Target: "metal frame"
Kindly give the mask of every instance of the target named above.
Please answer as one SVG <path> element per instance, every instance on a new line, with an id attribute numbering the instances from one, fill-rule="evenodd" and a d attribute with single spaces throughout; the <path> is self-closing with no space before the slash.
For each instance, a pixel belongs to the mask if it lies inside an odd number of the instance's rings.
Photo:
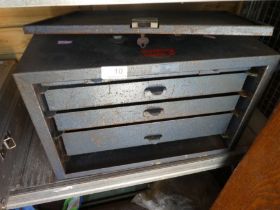
<path id="1" fill-rule="evenodd" d="M 76 179 L 61 182 L 54 185 L 44 186 L 43 188 L 38 187 L 25 190 L 22 192 L 15 192 L 11 194 L 8 200 L 7 207 L 8 209 L 12 209 L 30 205 L 32 205 L 64 199 L 75 196 L 80 196 L 95 193 L 103 192 L 111 190 L 123 188 L 156 181 L 172 178 L 219 168 L 238 162 L 242 155 L 247 149 L 243 147 L 240 147 L 234 151 L 222 153 L 205 157 L 199 157 L 179 162 L 175 164 L 164 165 L 164 166 L 145 169 L 127 173 L 119 173 L 108 176 L 98 177 L 92 177 Z"/>
<path id="2" fill-rule="evenodd" d="M 249 118 L 250 117 L 253 110 L 256 106 L 271 78 L 275 69 L 277 68 L 279 60 L 278 62 L 276 58 L 276 60 L 272 61 L 270 65 L 268 64 L 260 82 L 258 85 L 256 90 L 253 96 L 252 97 L 251 101 L 244 114 L 244 116 L 239 124 L 238 128 L 237 129 L 238 131 L 242 131 L 244 129 Z M 239 138 L 240 138 L 241 132 L 236 132 L 232 138 L 232 139 L 229 144 L 230 149 L 231 148 L 236 145 Z"/>
<path id="3" fill-rule="evenodd" d="M 37 93 L 34 84 L 60 82 L 72 80 L 85 80 L 89 78 L 101 78 L 101 68 L 91 68 L 89 69 L 76 69 L 69 72 L 61 70 L 53 71 L 21 73 L 18 73 L 14 75 L 18 86 L 21 91 L 22 96 L 28 109 L 44 148 L 47 153 L 48 157 L 58 179 L 64 178 L 68 178 L 87 175 L 94 173 L 94 171 L 86 171 L 66 174 L 57 150 L 45 119 L 44 113 L 38 100 Z M 230 147 L 236 142 L 255 104 L 260 96 L 278 62 L 279 55 L 273 55 L 271 56 L 265 56 L 251 57 L 233 58 L 229 59 L 201 60 L 194 62 L 190 61 L 165 64 L 155 64 L 155 68 L 159 69 L 156 73 L 145 65 L 134 65 L 128 66 L 128 79 L 151 78 L 153 77 L 192 74 L 197 71 L 204 72 L 202 71 L 209 72 L 209 69 L 214 69 L 218 66 L 222 69 L 230 70 L 255 66 L 267 66 L 267 67 L 260 83 L 252 99 L 246 112 L 244 113 L 243 118 L 237 129 L 235 134 L 229 143 Z M 168 68 L 159 68 L 160 65 L 164 65 Z M 159 162 L 156 159 L 154 163 Z"/>

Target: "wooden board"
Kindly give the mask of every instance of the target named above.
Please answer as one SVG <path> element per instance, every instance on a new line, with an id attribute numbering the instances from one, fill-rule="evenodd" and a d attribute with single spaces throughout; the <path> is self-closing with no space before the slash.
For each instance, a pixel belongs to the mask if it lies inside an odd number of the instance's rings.
<path id="1" fill-rule="evenodd" d="M 25 35 L 22 29 L 23 28 L 15 27 L 10 27 L 8 28 L 0 28 L 0 54 L 16 54 L 23 53 L 32 36 L 30 35 Z"/>
<path id="2" fill-rule="evenodd" d="M 0 59 L 0 90 L 3 85 L 8 75 L 12 68 L 15 64 L 15 61 L 13 60 L 1 61 Z"/>
<path id="3" fill-rule="evenodd" d="M 71 12 L 79 9 L 79 7 L 36 7 L 34 8 L 15 8 L 11 9 L 5 8 L 0 9 L 0 26 L 1 28 L 10 27 L 20 27 L 23 25 L 42 20 L 53 17 Z"/>
<path id="4" fill-rule="evenodd" d="M 56 16 L 68 13 L 79 9 L 79 7 L 44 7 L 40 8 L 22 8 L 6 9 L 4 8 L 0 9 L 0 59 L 12 59 L 10 58 L 20 59 L 22 55 L 32 36 L 30 35 L 25 35 L 22 29 L 23 25 L 42 20 Z"/>
<path id="5" fill-rule="evenodd" d="M 254 143 L 246 155 L 235 170 L 218 198 L 213 205 L 212 210 L 216 210 L 225 209 L 229 210 L 244 209 L 279 209 L 280 203 L 280 148 L 279 144 L 280 138 L 280 104 L 269 121 L 266 126 L 257 137 Z"/>

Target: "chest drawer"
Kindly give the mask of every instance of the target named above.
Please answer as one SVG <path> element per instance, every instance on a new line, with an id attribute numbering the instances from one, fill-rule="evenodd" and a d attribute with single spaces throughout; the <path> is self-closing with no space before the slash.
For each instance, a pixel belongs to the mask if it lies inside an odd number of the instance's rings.
<path id="1" fill-rule="evenodd" d="M 149 121 L 172 118 L 183 117 L 205 114 L 213 113 L 230 111 L 234 110 L 240 95 L 232 95 L 230 96 L 225 96 L 188 100 L 172 101 L 168 102 L 154 103 L 139 105 L 121 107 L 98 109 L 82 111 L 62 113 L 56 114 L 54 117 L 58 130 L 62 131 L 69 130 L 115 125 Z"/>
<path id="2" fill-rule="evenodd" d="M 233 114 L 223 114 L 217 115 L 189 118 L 184 119 L 150 123 L 102 129 L 61 134 L 68 155 L 73 155 L 117 149 L 159 143 L 167 142 L 177 140 L 181 140 L 198 137 L 222 134 L 224 133 Z"/>
<path id="3" fill-rule="evenodd" d="M 140 102 L 159 100 L 206 95 L 207 95 L 240 91 L 243 85 L 247 75 L 244 73 L 238 73 L 234 74 L 229 74 L 205 76 L 191 77 L 171 79 L 153 80 L 147 81 L 112 84 L 89 86 L 82 87 L 54 89 L 46 91 L 45 96 L 50 111 L 65 110 L 102 106 Z"/>

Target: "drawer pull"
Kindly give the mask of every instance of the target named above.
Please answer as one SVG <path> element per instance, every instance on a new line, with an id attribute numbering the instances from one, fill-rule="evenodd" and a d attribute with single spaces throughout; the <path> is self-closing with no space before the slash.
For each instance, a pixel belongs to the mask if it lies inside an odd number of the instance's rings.
<path id="1" fill-rule="evenodd" d="M 144 117 L 153 116 L 157 116 L 163 113 L 164 109 L 163 108 L 159 108 L 155 107 L 153 108 L 149 108 L 144 111 Z"/>
<path id="2" fill-rule="evenodd" d="M 147 141 L 151 141 L 160 140 L 162 136 L 161 134 L 157 134 L 153 135 L 149 135 L 144 137 L 144 139 L 149 140 Z"/>
<path id="3" fill-rule="evenodd" d="M 0 149 L 0 157 L 2 161 L 5 159 L 7 151 L 10 150 L 14 149 L 16 147 L 16 143 L 14 139 L 12 138 L 10 133 L 8 132 L 4 139 L 0 141 L 0 142 L 2 145 L 2 147 Z"/>
<path id="4" fill-rule="evenodd" d="M 152 87 L 147 87 L 144 91 L 145 96 L 152 96 L 152 95 L 156 96 L 163 95 L 166 91 L 166 87 L 162 86 L 154 86 Z"/>

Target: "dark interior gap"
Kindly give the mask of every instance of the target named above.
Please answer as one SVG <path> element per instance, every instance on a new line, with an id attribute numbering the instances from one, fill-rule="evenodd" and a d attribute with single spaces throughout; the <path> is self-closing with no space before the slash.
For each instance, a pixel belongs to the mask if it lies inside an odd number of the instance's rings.
<path id="1" fill-rule="evenodd" d="M 196 138 L 176 141 L 164 143 L 133 147 L 114 150 L 110 150 L 99 152 L 77 155 L 73 156 L 69 156 L 69 161 L 66 162 L 66 173 L 72 173 L 82 171 L 113 167 L 116 166 L 123 166 L 126 170 L 137 167 L 132 165 L 135 163 L 140 163 L 146 161 L 158 160 L 159 159 L 193 154 L 210 151 L 216 150 L 227 149 L 222 139 L 218 134 L 214 136 L 200 137 Z M 146 163 L 143 163 L 142 166 L 138 165 L 138 167 L 143 167 Z M 149 163 L 148 166 L 152 166 Z"/>
<path id="2" fill-rule="evenodd" d="M 229 124 L 227 129 L 226 134 L 229 138 L 225 141 L 230 149 L 233 149 L 236 145 L 241 135 L 247 121 L 249 120 L 252 113 L 248 113 L 250 114 L 246 117 L 244 124 L 240 127 L 240 123 L 244 116 L 245 111 L 246 112 L 252 101 L 252 97 L 240 97 L 238 101 L 235 110 L 241 113 L 239 117 L 238 117 L 234 115 L 231 120 Z M 252 67 L 250 70 L 258 75 L 257 77 L 252 76 L 248 76 L 246 79 L 242 88 L 245 91 L 253 95 L 254 95 L 257 88 L 258 88 L 259 84 L 261 81 L 264 73 L 267 67 L 268 66 L 262 66 L 260 67 Z M 232 138 L 235 137 L 235 139 Z"/>

